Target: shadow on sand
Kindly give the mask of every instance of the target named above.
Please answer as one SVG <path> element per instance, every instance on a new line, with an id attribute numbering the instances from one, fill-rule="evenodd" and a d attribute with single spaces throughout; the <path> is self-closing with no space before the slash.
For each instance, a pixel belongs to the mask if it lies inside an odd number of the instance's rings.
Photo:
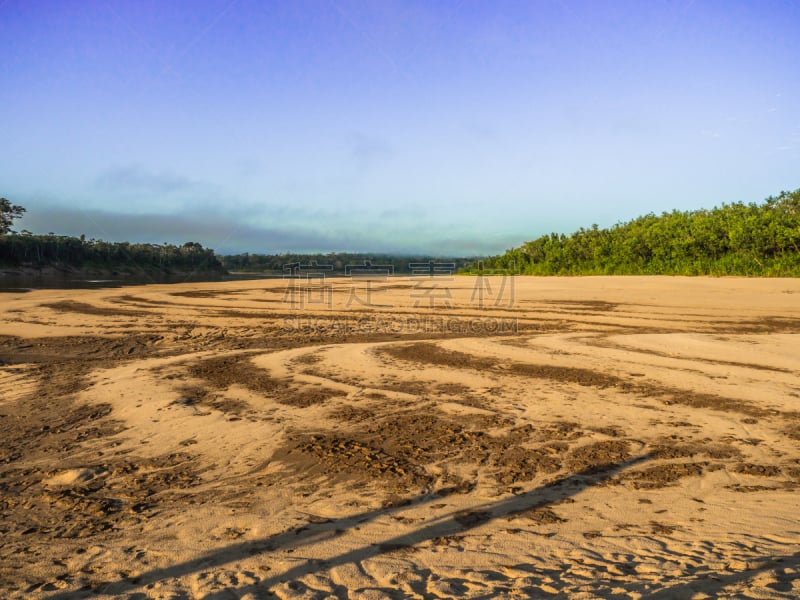
<path id="1" fill-rule="evenodd" d="M 598 485 L 623 470 L 649 459 L 648 454 L 625 461 L 601 466 L 564 477 L 549 485 L 496 502 L 486 503 L 438 517 L 418 529 L 378 543 L 359 547 L 323 561 L 311 560 L 254 584 L 212 592 L 204 600 L 215 600 L 223 598 L 238 597 L 248 593 L 266 593 L 274 586 L 308 574 L 350 563 L 358 563 L 389 551 L 410 547 L 436 538 L 465 532 L 490 521 L 554 504 L 571 497 L 592 486 Z M 122 595 L 154 583 L 220 567 L 259 554 L 308 546 L 341 535 L 346 531 L 395 512 L 441 500 L 443 492 L 423 495 L 395 506 L 319 523 L 312 523 L 264 538 L 230 545 L 186 562 L 150 571 L 133 578 L 128 578 L 94 587 L 90 593 Z M 51 600 L 64 600 L 75 597 L 75 591 L 61 593 L 51 596 Z"/>

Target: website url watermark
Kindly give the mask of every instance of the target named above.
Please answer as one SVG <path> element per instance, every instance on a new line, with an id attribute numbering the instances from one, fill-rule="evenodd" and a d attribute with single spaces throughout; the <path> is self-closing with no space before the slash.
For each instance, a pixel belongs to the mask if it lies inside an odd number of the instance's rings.
<path id="1" fill-rule="evenodd" d="M 353 317 L 345 316 L 328 318 L 320 317 L 300 317 L 284 319 L 282 327 L 284 333 L 300 333 L 320 335 L 355 334 L 442 334 L 488 335 L 517 334 L 519 330 L 518 318 L 504 317 L 480 317 L 470 318 L 438 316 L 403 317 L 395 316 L 391 317 L 376 315 L 375 316 Z"/>

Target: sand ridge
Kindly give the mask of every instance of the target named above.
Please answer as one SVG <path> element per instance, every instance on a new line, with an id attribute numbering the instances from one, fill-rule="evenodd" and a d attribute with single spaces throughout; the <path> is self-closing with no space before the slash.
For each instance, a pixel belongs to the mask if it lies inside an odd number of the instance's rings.
<path id="1" fill-rule="evenodd" d="M 0 585 L 10 597 L 242 598 L 659 597 L 796 597 L 800 592 L 800 538 L 795 499 L 800 480 L 800 281 L 790 280 L 633 277 L 545 278 L 393 278 L 370 283 L 334 278 L 322 292 L 286 280 L 191 284 L 85 291 L 48 290 L 3 296 L 0 308 L 0 479 L 3 540 Z"/>

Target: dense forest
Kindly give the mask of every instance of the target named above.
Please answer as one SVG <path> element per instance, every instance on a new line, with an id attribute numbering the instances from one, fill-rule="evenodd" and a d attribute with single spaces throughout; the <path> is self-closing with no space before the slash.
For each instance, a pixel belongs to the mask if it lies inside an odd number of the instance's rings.
<path id="1" fill-rule="evenodd" d="M 68 271 L 106 271 L 128 273 L 223 273 L 224 269 L 213 251 L 195 242 L 189 242 L 179 246 L 168 244 L 140 244 L 124 242 L 115 243 L 99 240 L 57 235 L 51 232 L 46 235 L 35 235 L 27 231 L 17 233 L 10 229 L 14 220 L 21 218 L 26 211 L 24 207 L 12 204 L 5 198 L 0 198 L 0 267 L 25 270 L 34 269 L 41 270 L 45 268 Z"/>
<path id="2" fill-rule="evenodd" d="M 326 266 L 335 274 L 343 274 L 351 269 L 365 268 L 368 263 L 374 270 L 383 272 L 390 271 L 396 274 L 407 274 L 425 269 L 420 265 L 432 263 L 437 272 L 453 271 L 461 269 L 474 262 L 476 258 L 464 258 L 417 256 L 404 256 L 369 253 L 279 254 L 251 254 L 245 253 L 220 257 L 225 268 L 232 272 L 283 273 L 287 265 L 298 264 L 303 265 L 309 270 Z M 421 266 L 413 269 L 414 264 Z M 454 265 L 452 269 L 447 265 Z"/>
<path id="3" fill-rule="evenodd" d="M 198 243 L 190 242 L 180 246 L 173 245 L 139 244 L 125 242 L 115 243 L 98 240 L 55 235 L 36 235 L 24 233 L 0 235 L 0 266 L 10 268 L 35 268 L 52 267 L 64 269 L 89 270 L 113 270 L 127 272 L 211 272 L 222 273 L 224 269 L 212 250 L 205 248 Z"/>
<path id="4" fill-rule="evenodd" d="M 470 265 L 463 272 L 511 272 L 536 275 L 695 275 L 800 276 L 800 189 L 768 198 L 762 203 L 734 203 L 707 210 L 665 212 L 660 215 L 650 214 L 607 228 L 582 228 L 570 235 L 552 233 L 528 242 L 501 255 Z"/>

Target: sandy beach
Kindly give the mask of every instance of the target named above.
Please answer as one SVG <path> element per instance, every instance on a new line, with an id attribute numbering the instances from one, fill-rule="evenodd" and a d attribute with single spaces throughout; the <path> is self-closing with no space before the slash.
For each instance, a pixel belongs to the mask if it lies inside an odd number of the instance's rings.
<path id="1" fill-rule="evenodd" d="M 9 598 L 204 598 L 800 598 L 800 279 L 658 277 L 442 277 L 436 278 L 269 280 L 144 286 L 97 290 L 48 290 L 0 294 L 0 590 Z"/>

